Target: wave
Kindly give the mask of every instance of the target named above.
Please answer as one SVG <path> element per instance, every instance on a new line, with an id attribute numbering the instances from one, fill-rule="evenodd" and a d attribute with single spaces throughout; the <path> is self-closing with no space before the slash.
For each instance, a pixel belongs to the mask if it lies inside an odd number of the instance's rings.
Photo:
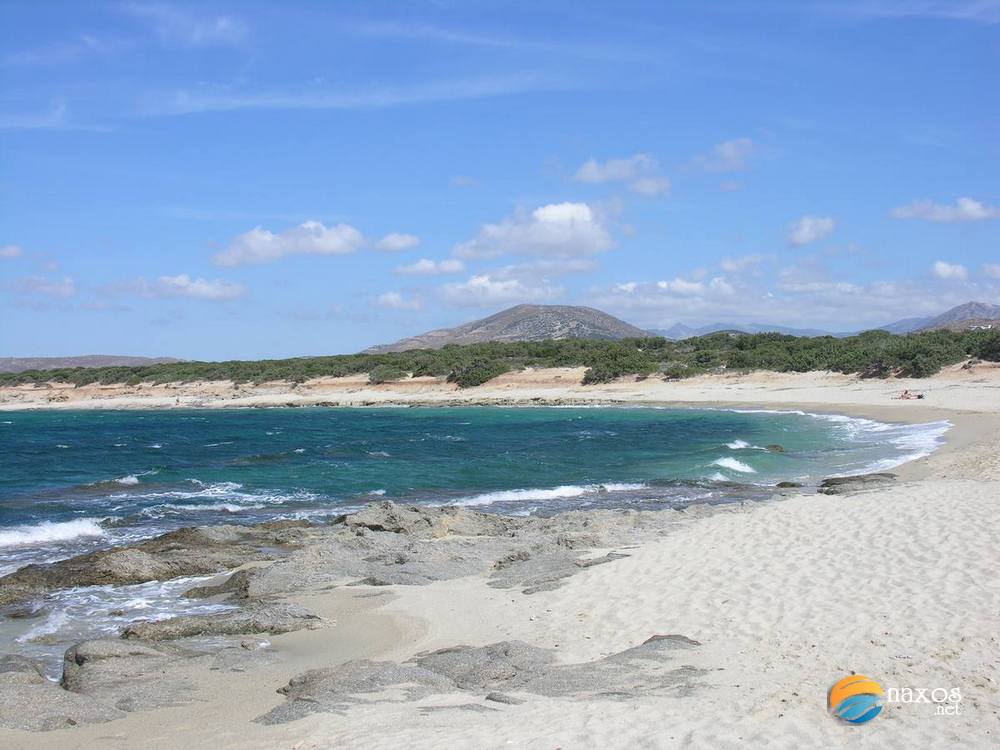
<path id="1" fill-rule="evenodd" d="M 597 494 L 603 492 L 624 492 L 641 490 L 648 487 L 643 483 L 608 483 L 606 484 L 580 485 L 566 485 L 553 488 L 533 488 L 495 491 L 458 499 L 448 504 L 467 506 L 477 506 L 503 502 L 526 502 L 563 499 L 579 497 L 590 494 Z"/>
<path id="2" fill-rule="evenodd" d="M 139 481 L 138 477 L 134 475 L 129 475 L 115 480 L 116 484 L 127 485 L 137 485 Z"/>
<path id="3" fill-rule="evenodd" d="M 97 537 L 102 536 L 106 533 L 95 518 L 82 518 L 64 522 L 51 522 L 47 521 L 32 525 L 26 525 L 0 530 L 0 548 L 27 545 L 66 541 L 83 537 Z"/>
<path id="4" fill-rule="evenodd" d="M 726 444 L 727 448 L 734 450 L 744 449 L 750 447 L 750 444 L 742 440 L 738 439 L 733 441 Z"/>
<path id="5" fill-rule="evenodd" d="M 713 465 L 742 473 L 756 473 L 757 470 L 747 464 L 730 457 L 724 457 L 718 459 L 713 462 Z"/>

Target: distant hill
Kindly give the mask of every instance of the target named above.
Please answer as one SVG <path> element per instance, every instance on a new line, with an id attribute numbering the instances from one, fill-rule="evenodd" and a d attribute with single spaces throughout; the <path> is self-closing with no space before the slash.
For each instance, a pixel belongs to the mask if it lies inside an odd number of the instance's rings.
<path id="1" fill-rule="evenodd" d="M 737 324 L 715 323 L 694 327 L 679 323 L 667 329 L 651 329 L 650 333 L 674 340 L 680 340 L 722 331 L 733 331 L 745 333 L 758 333 L 773 332 L 802 337 L 810 337 L 831 335 L 836 336 L 844 336 L 850 334 L 834 333 L 817 329 L 801 329 L 776 325 L 760 324 Z"/>
<path id="2" fill-rule="evenodd" d="M 987 326 L 998 327 L 1000 323 L 1000 305 L 972 301 L 950 309 L 939 315 L 934 317 L 904 319 L 880 328 L 893 333 L 906 333 L 925 330 L 935 330 L 939 329 L 962 330 L 978 326 Z"/>
<path id="3" fill-rule="evenodd" d="M 47 370 L 78 367 L 89 368 L 121 366 L 141 366 L 157 364 L 180 362 L 182 360 L 167 357 L 155 358 L 131 356 L 101 355 L 86 355 L 66 357 L 42 357 L 26 358 L 12 357 L 0 358 L 0 372 L 15 373 L 30 370 Z"/>
<path id="4" fill-rule="evenodd" d="M 365 351 L 369 353 L 395 352 L 419 348 L 437 349 L 449 344 L 466 344 L 494 341 L 500 342 L 555 340 L 578 338 L 611 340 L 632 337 L 645 337 L 649 333 L 606 313 L 585 306 L 537 305 L 523 304 L 457 327 L 435 330 L 390 344 L 374 346 Z"/>

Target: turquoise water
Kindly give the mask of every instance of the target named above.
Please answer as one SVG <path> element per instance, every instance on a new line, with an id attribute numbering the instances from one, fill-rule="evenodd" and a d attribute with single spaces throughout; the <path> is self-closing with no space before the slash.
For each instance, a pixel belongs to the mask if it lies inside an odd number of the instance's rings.
<path id="1" fill-rule="evenodd" d="M 934 450 L 948 424 L 894 425 L 844 417 L 790 413 L 640 408 L 470 408 L 229 410 L 225 411 L 23 412 L 0 414 L 0 573 L 146 537 L 185 525 L 250 522 L 280 518 L 329 518 L 382 498 L 411 503 L 460 504 L 491 512 L 548 514 L 574 508 L 681 508 L 692 503 L 719 503 L 766 498 L 778 480 L 813 482 L 826 476 L 884 469 Z M 92 637 L 113 636 L 129 621 L 215 611 L 227 606 L 179 596 L 200 578 L 118 587 L 96 586 L 51 593 L 15 619 L 0 616 L 0 651 L 14 650 L 44 659 L 56 678 L 66 646 Z M 768 444 L 782 445 L 784 452 L 768 452 Z"/>
<path id="2" fill-rule="evenodd" d="M 0 573 L 22 565 L 149 536 L 180 525 L 251 522 L 278 517 L 321 517 L 339 514 L 380 498 L 416 503 L 454 503 L 505 513 L 550 513 L 576 507 L 677 507 L 693 502 L 722 502 L 760 495 L 764 488 L 782 480 L 808 482 L 827 476 L 887 467 L 932 450 L 947 425 L 887 425 L 866 420 L 792 413 L 636 408 L 470 408 L 336 409 L 331 408 L 201 411 L 16 412 L 0 416 Z M 768 444 L 781 444 L 783 454 L 763 450 Z"/>

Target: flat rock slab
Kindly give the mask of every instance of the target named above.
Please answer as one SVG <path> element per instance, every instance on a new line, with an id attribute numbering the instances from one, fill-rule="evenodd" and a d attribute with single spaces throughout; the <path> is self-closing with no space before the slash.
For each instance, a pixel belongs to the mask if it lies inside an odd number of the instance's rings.
<path id="1" fill-rule="evenodd" d="M 817 491 L 820 493 L 830 495 L 845 494 L 881 485 L 895 481 L 898 475 L 890 472 L 880 472 L 868 474 L 828 478 L 821 482 Z"/>
<path id="2" fill-rule="evenodd" d="M 508 696 L 506 690 L 547 696 L 585 699 L 604 698 L 627 699 L 642 695 L 673 693 L 686 694 L 698 687 L 702 670 L 677 664 L 679 657 L 700 645 L 697 641 L 678 635 L 653 636 L 634 648 L 594 661 L 577 664 L 561 664 L 556 661 L 556 652 L 517 641 L 505 641 L 480 647 L 458 646 L 423 654 L 404 664 L 363 660 L 350 662 L 333 668 L 312 670 L 296 677 L 280 691 L 288 700 L 255 720 L 264 724 L 286 723 L 319 712 L 343 713 L 351 704 L 412 701 L 443 693 L 469 693 L 484 696 L 492 702 L 518 703 L 521 699 Z"/>
<path id="3" fill-rule="evenodd" d="M 181 616 L 164 620 L 135 622 L 126 627 L 121 634 L 123 639 L 154 641 L 207 636 L 253 634 L 278 634 L 321 627 L 323 623 L 322 618 L 299 605 L 287 603 L 268 603 L 260 602 L 226 612 L 209 615 Z"/>

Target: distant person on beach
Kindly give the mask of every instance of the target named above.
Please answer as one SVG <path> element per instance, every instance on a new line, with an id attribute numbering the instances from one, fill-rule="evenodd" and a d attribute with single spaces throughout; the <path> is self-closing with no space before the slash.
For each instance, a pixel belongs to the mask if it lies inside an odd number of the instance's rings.
<path id="1" fill-rule="evenodd" d="M 908 390 L 904 390 L 901 394 L 893 398 L 903 400 L 920 399 L 924 399 L 924 394 L 916 393 L 912 393 Z"/>

